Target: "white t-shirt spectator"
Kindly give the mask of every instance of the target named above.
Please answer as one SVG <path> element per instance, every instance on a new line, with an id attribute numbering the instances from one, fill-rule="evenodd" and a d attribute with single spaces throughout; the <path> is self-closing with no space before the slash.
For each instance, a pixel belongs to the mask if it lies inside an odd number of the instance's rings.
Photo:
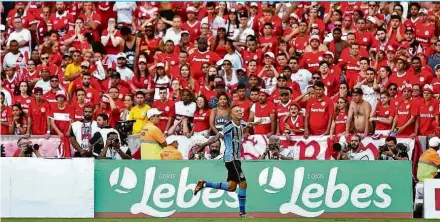
<path id="1" fill-rule="evenodd" d="M 246 41 L 247 35 L 248 37 L 250 35 L 255 36 L 255 32 L 254 30 L 250 28 L 247 28 L 240 33 L 239 34 L 238 41 L 241 43 L 245 43 Z"/>
<path id="2" fill-rule="evenodd" d="M 210 28 L 213 37 L 217 35 L 217 29 L 222 27 L 225 28 L 225 21 L 222 17 L 218 17 L 218 16 L 212 21 L 211 25 L 210 22 L 209 24 L 208 17 L 204 17 L 201 21 L 201 24 L 208 24 Z"/>
<path id="3" fill-rule="evenodd" d="M 232 68 L 236 70 L 241 69 L 242 69 L 243 60 L 240 54 L 236 51 L 232 54 L 226 54 L 223 59 L 222 64 L 224 60 L 229 60 L 232 64 Z"/>
<path id="4" fill-rule="evenodd" d="M 45 82 L 45 81 L 41 79 L 41 80 L 38 81 L 35 85 L 35 87 L 39 87 L 43 89 L 43 95 L 49 91 L 51 90 L 50 81 L 51 80 L 49 80 Z"/>
<path id="5" fill-rule="evenodd" d="M 312 76 L 311 72 L 305 69 L 299 69 L 297 73 L 292 73 L 291 78 L 291 79 L 293 82 L 297 82 L 299 85 L 302 93 L 303 93 L 307 90 L 307 86 L 309 86 Z"/>
<path id="6" fill-rule="evenodd" d="M 5 96 L 5 104 L 9 106 L 12 105 L 12 98 L 11 94 L 8 90 L 4 89 L 1 89 L 1 92 L 3 92 Z"/>
<path id="7" fill-rule="evenodd" d="M 120 23 L 132 24 L 133 17 L 132 19 L 132 17 L 134 12 L 136 8 L 137 7 L 136 2 L 116 2 L 113 7 L 113 11 L 116 11 L 117 13 L 117 22 Z"/>
<path id="8" fill-rule="evenodd" d="M 161 87 L 163 87 L 167 88 L 167 95 L 169 95 L 169 86 L 171 82 L 171 79 L 166 75 L 162 77 L 158 77 L 155 75 L 154 79 L 155 85 L 155 89 L 154 100 L 160 100 L 160 97 L 159 92 Z"/>
<path id="9" fill-rule="evenodd" d="M 194 115 L 196 108 L 196 103 L 192 102 L 190 104 L 186 105 L 184 105 L 183 101 L 178 101 L 180 102 L 175 103 L 175 114 L 181 116 L 190 117 L 194 117 Z"/>
<path id="10" fill-rule="evenodd" d="M 116 71 L 120 73 L 121 77 L 121 79 L 127 81 L 131 81 L 134 76 L 134 74 L 132 70 L 126 67 L 122 68 L 117 66 Z"/>
<path id="11" fill-rule="evenodd" d="M 180 43 L 181 38 L 181 34 L 182 30 L 178 30 L 172 27 L 170 28 L 168 28 L 166 32 L 164 37 L 163 38 L 163 42 L 166 43 L 166 41 L 171 40 L 173 41 L 174 45 L 179 45 Z"/>
<path id="12" fill-rule="evenodd" d="M 16 54 L 14 54 L 11 52 L 10 52 L 6 54 L 3 60 L 3 68 L 10 67 L 15 67 L 17 63 L 18 64 L 22 67 L 22 68 L 26 66 L 26 62 L 23 53 L 20 52 Z"/>
<path id="13" fill-rule="evenodd" d="M 29 30 L 23 28 L 20 32 L 17 32 L 15 31 L 10 34 L 8 39 L 7 44 L 9 47 L 10 41 L 15 40 L 19 42 L 25 40 L 23 41 L 27 41 L 28 43 L 27 45 L 19 48 L 20 52 L 24 54 L 23 55 L 27 54 L 29 57 L 30 59 L 30 50 L 31 38 L 31 34 Z"/>
<path id="14" fill-rule="evenodd" d="M 363 97 L 361 97 L 371 105 L 372 110 L 375 108 L 379 98 L 379 96 L 378 92 L 373 89 L 373 87 L 369 87 L 368 85 L 362 85 L 361 88 L 363 92 Z"/>

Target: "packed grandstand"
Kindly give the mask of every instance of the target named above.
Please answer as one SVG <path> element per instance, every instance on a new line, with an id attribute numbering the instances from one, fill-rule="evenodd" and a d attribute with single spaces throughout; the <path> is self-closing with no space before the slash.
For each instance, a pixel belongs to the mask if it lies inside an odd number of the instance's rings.
<path id="1" fill-rule="evenodd" d="M 327 135 L 330 139 L 357 134 L 359 138 L 392 136 L 407 137 L 439 135 L 440 51 L 439 31 L 440 23 L 440 4 L 435 2 L 298 2 L 30 2 L 0 2 L 2 13 L 0 29 L 1 61 L 1 135 L 33 137 L 59 138 L 65 145 L 56 152 L 61 157 L 100 155 L 92 149 L 93 133 L 105 128 L 116 128 L 118 134 L 131 134 L 147 141 L 164 142 L 157 137 L 207 137 L 217 135 L 229 120 L 230 107 L 237 105 L 243 109 L 243 120 L 259 124 L 245 130 L 245 136 L 262 134 L 265 138 Z M 160 117 L 154 124 L 159 130 L 151 129 L 149 117 Z"/>

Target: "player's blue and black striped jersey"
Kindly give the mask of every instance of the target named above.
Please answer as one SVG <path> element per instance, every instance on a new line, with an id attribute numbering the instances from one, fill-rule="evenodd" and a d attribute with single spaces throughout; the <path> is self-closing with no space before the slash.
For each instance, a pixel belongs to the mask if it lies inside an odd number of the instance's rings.
<path id="1" fill-rule="evenodd" d="M 221 133 L 223 135 L 225 148 L 224 155 L 223 160 L 224 158 L 224 162 L 230 162 L 234 160 L 240 160 L 240 151 L 242 147 L 243 137 L 243 129 L 246 127 L 247 123 L 243 120 L 241 121 L 239 126 L 238 126 L 231 120 L 225 125 Z"/>

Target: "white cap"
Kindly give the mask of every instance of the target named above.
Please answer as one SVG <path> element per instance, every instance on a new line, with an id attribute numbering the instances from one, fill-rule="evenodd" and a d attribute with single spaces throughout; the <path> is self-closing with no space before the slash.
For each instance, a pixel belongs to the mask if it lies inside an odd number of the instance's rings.
<path id="1" fill-rule="evenodd" d="M 426 14 L 428 14 L 428 10 L 424 8 L 420 8 L 419 12 L 417 13 L 422 14 L 428 15 Z"/>
<path id="2" fill-rule="evenodd" d="M 165 64 L 161 62 L 160 62 L 156 64 L 156 67 L 165 67 Z"/>
<path id="3" fill-rule="evenodd" d="M 121 52 L 117 54 L 117 58 L 126 58 L 126 54 L 122 52 Z"/>
<path id="4" fill-rule="evenodd" d="M 370 16 L 369 16 L 365 19 L 368 21 L 372 23 L 376 23 L 376 19 L 374 17 Z"/>
<path id="5" fill-rule="evenodd" d="M 90 67 L 90 63 L 87 61 L 83 61 L 80 66 Z"/>
<path id="6" fill-rule="evenodd" d="M 440 139 L 437 137 L 432 137 L 429 141 L 429 147 L 438 147 L 440 144 Z"/>
<path id="7" fill-rule="evenodd" d="M 310 43 L 312 40 L 316 40 L 320 41 L 320 39 L 318 35 L 312 35 L 309 40 Z"/>
<path id="8" fill-rule="evenodd" d="M 188 6 L 190 7 L 187 7 L 186 12 L 194 12 L 192 13 L 196 12 L 196 8 L 192 6 Z"/>
<path id="9" fill-rule="evenodd" d="M 263 55 L 268 56 L 272 58 L 275 58 L 275 56 L 273 52 L 267 52 Z"/>
<path id="10" fill-rule="evenodd" d="M 147 63 L 147 62 L 146 58 L 142 57 L 140 59 L 139 57 L 138 63 Z"/>
<path id="11" fill-rule="evenodd" d="M 156 108 L 153 108 L 147 111 L 147 117 L 149 120 L 152 116 L 156 115 L 160 115 L 163 113 Z"/>
<path id="12" fill-rule="evenodd" d="M 250 2 L 250 7 L 254 6 L 257 7 L 258 7 L 258 3 L 256 2 L 252 2 L 251 4 Z"/>
<path id="13" fill-rule="evenodd" d="M 333 57 L 334 59 L 334 55 L 331 51 L 327 51 L 323 54 L 325 55 L 329 55 Z"/>

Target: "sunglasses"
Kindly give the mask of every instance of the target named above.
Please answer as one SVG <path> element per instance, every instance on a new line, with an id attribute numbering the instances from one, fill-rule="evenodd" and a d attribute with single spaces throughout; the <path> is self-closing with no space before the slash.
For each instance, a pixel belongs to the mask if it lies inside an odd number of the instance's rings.
<path id="1" fill-rule="evenodd" d="M 222 65 L 227 66 L 231 66 L 233 64 L 229 63 L 225 63 Z"/>
<path id="2" fill-rule="evenodd" d="M 389 88 L 390 91 L 396 91 L 398 89 L 396 88 L 392 87 L 394 88 Z"/>
<path id="3" fill-rule="evenodd" d="M 321 78 L 319 77 L 312 77 L 313 80 L 319 80 Z"/>
<path id="4" fill-rule="evenodd" d="M 50 58 L 48 57 L 41 57 L 41 60 L 48 60 Z"/>

